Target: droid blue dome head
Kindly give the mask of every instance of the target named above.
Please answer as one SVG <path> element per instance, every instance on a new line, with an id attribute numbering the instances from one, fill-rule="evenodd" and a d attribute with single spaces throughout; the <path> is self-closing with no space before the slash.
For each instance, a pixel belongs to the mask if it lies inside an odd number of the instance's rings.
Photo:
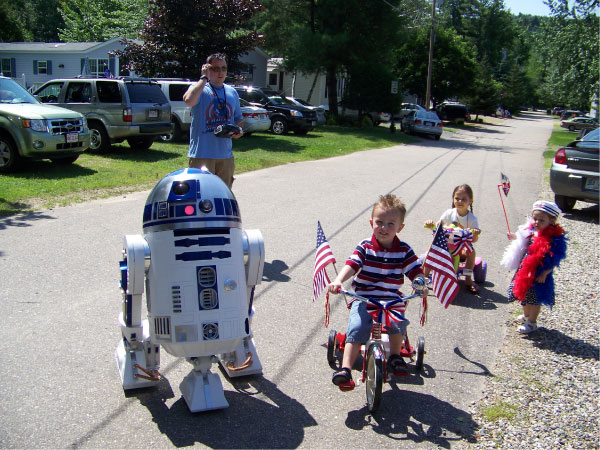
<path id="1" fill-rule="evenodd" d="M 225 183 L 218 177 L 204 167 L 201 169 L 189 168 L 176 171 L 167 175 L 157 183 L 147 198 L 143 216 L 144 233 L 170 230 L 192 228 L 241 228 L 241 219 L 238 205 L 234 195 Z"/>

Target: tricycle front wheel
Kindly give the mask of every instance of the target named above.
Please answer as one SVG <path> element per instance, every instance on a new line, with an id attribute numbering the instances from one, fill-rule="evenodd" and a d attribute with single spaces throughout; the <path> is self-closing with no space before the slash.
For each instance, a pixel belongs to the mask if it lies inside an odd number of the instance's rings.
<path id="1" fill-rule="evenodd" d="M 338 345 L 337 338 L 337 334 L 336 330 L 331 330 L 328 338 L 327 353 L 327 358 L 329 365 L 333 368 L 337 368 L 335 367 L 336 359 L 336 350 Z"/>
<path id="2" fill-rule="evenodd" d="M 366 397 L 369 411 L 373 412 L 377 410 L 380 404 L 384 379 L 384 350 L 381 344 L 375 343 L 370 346 L 367 353 L 366 370 Z"/>

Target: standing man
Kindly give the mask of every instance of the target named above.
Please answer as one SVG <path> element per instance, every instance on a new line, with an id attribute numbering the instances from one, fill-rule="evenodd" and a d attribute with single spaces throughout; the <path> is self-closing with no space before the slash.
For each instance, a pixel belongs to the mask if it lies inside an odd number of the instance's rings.
<path id="1" fill-rule="evenodd" d="M 198 82 L 190 86 L 183 97 L 184 102 L 192 108 L 192 119 L 190 131 L 190 144 L 188 154 L 190 168 L 200 168 L 205 165 L 209 171 L 219 176 L 231 189 L 235 167 L 231 139 L 242 137 L 243 132 L 235 134 L 230 137 L 218 137 L 213 133 L 219 125 L 234 124 L 240 126 L 243 118 L 241 112 L 238 93 L 231 87 L 224 84 L 227 73 L 226 55 L 218 53 L 209 56 L 202 67 L 201 76 Z"/>

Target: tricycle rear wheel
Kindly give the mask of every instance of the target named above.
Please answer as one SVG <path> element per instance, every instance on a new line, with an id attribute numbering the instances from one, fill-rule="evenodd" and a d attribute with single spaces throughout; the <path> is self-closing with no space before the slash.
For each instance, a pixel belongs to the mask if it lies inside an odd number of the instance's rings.
<path id="1" fill-rule="evenodd" d="M 331 330 L 329 335 L 327 349 L 327 359 L 329 364 L 332 368 L 336 368 L 336 350 L 338 345 L 337 338 L 337 334 L 336 330 Z"/>
<path id="2" fill-rule="evenodd" d="M 417 346 L 417 356 L 415 365 L 415 369 L 418 374 L 422 369 L 423 367 L 424 356 L 425 352 L 425 342 L 424 337 L 420 336 L 418 339 Z"/>

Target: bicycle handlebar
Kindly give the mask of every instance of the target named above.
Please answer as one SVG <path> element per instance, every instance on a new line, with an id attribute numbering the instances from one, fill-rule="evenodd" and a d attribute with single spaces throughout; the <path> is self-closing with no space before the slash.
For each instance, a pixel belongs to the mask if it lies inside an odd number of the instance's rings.
<path id="1" fill-rule="evenodd" d="M 368 302 L 373 303 L 373 300 L 369 298 L 362 296 L 359 295 L 353 292 L 345 290 L 346 289 L 341 289 L 337 292 L 343 294 L 348 295 L 357 299 L 364 302 Z M 417 297 L 421 296 L 421 293 L 415 292 L 414 294 L 404 297 L 401 298 L 404 300 L 408 300 Z"/>

